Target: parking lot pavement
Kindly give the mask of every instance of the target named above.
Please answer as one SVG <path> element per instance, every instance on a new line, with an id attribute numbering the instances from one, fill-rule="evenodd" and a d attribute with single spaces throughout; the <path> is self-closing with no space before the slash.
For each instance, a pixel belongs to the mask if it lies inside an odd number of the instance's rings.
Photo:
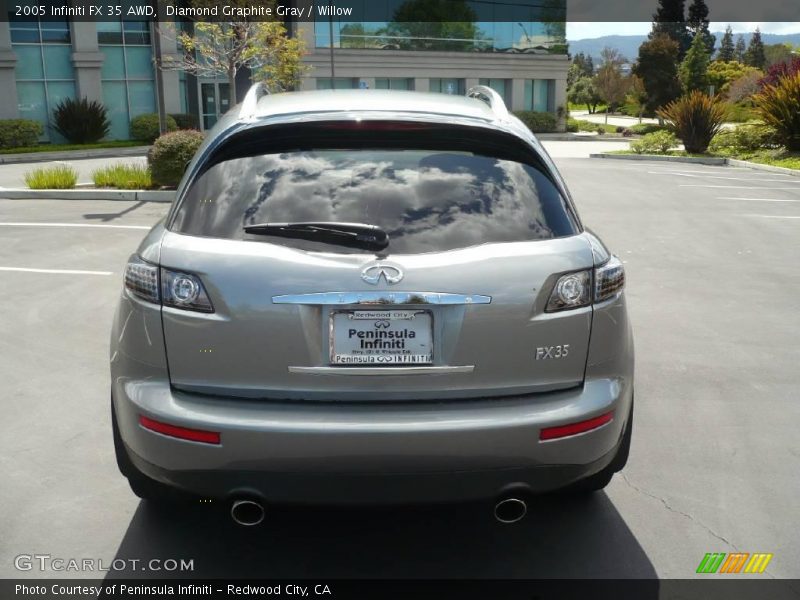
<path id="1" fill-rule="evenodd" d="M 583 501 L 541 497 L 533 503 L 529 516 L 517 526 L 496 526 L 484 505 L 385 510 L 271 509 L 265 526 L 251 530 L 236 528 L 216 504 L 160 512 L 136 500 L 115 469 L 108 412 L 107 336 L 124 263 L 145 230 L 110 226 L 145 227 L 163 215 L 166 206 L 115 202 L 0 201 L 0 388 L 4 412 L 0 425 L 0 577 L 41 576 L 37 571 L 16 572 L 13 557 L 28 552 L 69 558 L 194 559 L 194 576 L 329 577 L 691 577 L 706 552 L 773 552 L 765 577 L 800 578 L 800 539 L 796 534 L 800 463 L 800 378 L 798 374 L 800 314 L 800 179 L 743 169 L 557 158 L 584 219 L 626 261 L 628 296 L 637 349 L 636 421 L 630 464 L 605 492 Z M 66 224 L 93 224 L 107 227 L 70 227 Z M 65 573 L 76 578 L 97 573 Z"/>

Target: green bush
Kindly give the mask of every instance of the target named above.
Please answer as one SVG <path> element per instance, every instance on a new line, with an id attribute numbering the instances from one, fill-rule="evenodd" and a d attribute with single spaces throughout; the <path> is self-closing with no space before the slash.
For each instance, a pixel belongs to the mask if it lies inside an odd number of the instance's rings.
<path id="1" fill-rule="evenodd" d="M 644 135 L 664 130 L 666 129 L 662 126 L 654 123 L 643 123 L 634 125 L 629 129 L 635 134 L 640 135 Z"/>
<path id="2" fill-rule="evenodd" d="M 122 189 L 147 189 L 153 187 L 150 171 L 148 167 L 141 165 L 133 164 L 129 165 L 119 164 L 95 170 L 92 174 L 93 183 L 97 187 L 106 187 Z"/>
<path id="3" fill-rule="evenodd" d="M 557 125 L 557 119 L 555 115 L 547 112 L 525 111 L 520 111 L 514 113 L 533 133 L 544 133 L 555 132 Z"/>
<path id="4" fill-rule="evenodd" d="M 160 134 L 160 128 L 159 115 L 152 113 L 135 116 L 130 123 L 130 134 L 132 139 L 139 140 L 151 144 Z M 166 119 L 167 132 L 178 130 L 178 125 L 173 117 L 168 115 Z"/>
<path id="5" fill-rule="evenodd" d="M 153 185 L 174 187 L 178 184 L 183 174 L 186 165 L 192 158 L 202 143 L 204 138 L 203 134 L 198 131 L 188 130 L 181 130 L 165 134 L 156 139 L 147 157 Z"/>
<path id="6" fill-rule="evenodd" d="M 41 123 L 37 121 L 22 119 L 8 119 L 6 120 L 0 120 L 0 148 L 6 149 L 11 148 L 27 147 L 36 145 L 39 137 L 43 133 L 43 128 Z"/>
<path id="7" fill-rule="evenodd" d="M 575 133 L 579 131 L 579 121 L 573 118 L 570 118 L 567 120 L 566 129 L 567 132 Z"/>
<path id="8" fill-rule="evenodd" d="M 199 129 L 199 122 L 197 116 L 193 114 L 185 113 L 177 113 L 168 115 L 175 120 L 178 128 L 183 130 L 188 129 Z"/>
<path id="9" fill-rule="evenodd" d="M 706 152 L 712 139 L 720 130 L 727 116 L 727 109 L 724 103 L 717 97 L 711 96 L 699 90 L 696 90 L 670 103 L 658 111 L 659 116 L 667 121 L 672 131 L 681 139 L 687 153 L 692 154 L 701 154 Z"/>
<path id="10" fill-rule="evenodd" d="M 100 103 L 96 101 L 89 102 L 85 97 L 79 100 L 68 98 L 61 101 L 53 111 L 53 128 L 71 143 L 80 144 L 95 143 L 107 136 L 110 129 L 110 123 L 107 117 L 107 109 Z"/>
<path id="11" fill-rule="evenodd" d="M 761 124 L 753 124 L 751 125 L 741 125 L 733 129 L 721 130 L 712 140 L 708 148 L 714 152 L 738 151 L 751 152 L 763 149 L 780 148 L 780 140 L 776 132 L 772 127 Z"/>
<path id="12" fill-rule="evenodd" d="M 743 102 L 731 103 L 726 104 L 728 112 L 726 119 L 729 122 L 740 123 L 744 123 L 758 119 L 758 114 L 750 101 L 741 101 Z"/>
<path id="13" fill-rule="evenodd" d="M 764 122 L 774 128 L 781 143 L 790 151 L 800 151 L 800 70 L 792 75 L 788 75 L 779 79 L 776 85 L 768 85 L 764 87 L 763 91 L 754 97 L 757 109 Z"/>
<path id="14" fill-rule="evenodd" d="M 637 154 L 666 154 L 673 148 L 678 145 L 678 139 L 670 132 L 664 130 L 647 134 L 640 139 L 632 141 L 629 148 Z"/>
<path id="15" fill-rule="evenodd" d="M 71 167 L 66 165 L 56 165 L 49 167 L 41 167 L 25 173 L 24 180 L 30 189 L 71 189 L 75 187 L 78 177 L 77 171 Z"/>

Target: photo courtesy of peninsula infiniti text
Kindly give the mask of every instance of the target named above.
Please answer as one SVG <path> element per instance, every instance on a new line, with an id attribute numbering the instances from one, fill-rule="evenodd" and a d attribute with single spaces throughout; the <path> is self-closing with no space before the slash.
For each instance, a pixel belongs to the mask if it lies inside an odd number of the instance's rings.
<path id="1" fill-rule="evenodd" d="M 465 96 L 377 90 L 343 90 L 270 94 L 259 83 L 213 129 L 187 168 L 168 215 L 153 227 L 129 259 L 111 334 L 111 405 L 117 462 L 137 496 L 156 502 L 199 497 L 228 502 L 233 519 L 246 526 L 262 522 L 271 505 L 393 504 L 482 501 L 501 523 L 522 519 L 531 495 L 550 492 L 587 493 L 602 489 L 627 461 L 631 441 L 634 391 L 632 335 L 625 304 L 623 265 L 581 221 L 566 186 L 541 144 L 489 87 L 475 86 Z"/>

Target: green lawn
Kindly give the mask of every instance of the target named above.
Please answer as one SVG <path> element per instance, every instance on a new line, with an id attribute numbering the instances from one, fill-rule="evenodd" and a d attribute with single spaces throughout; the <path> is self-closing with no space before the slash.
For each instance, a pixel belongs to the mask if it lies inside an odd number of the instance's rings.
<path id="1" fill-rule="evenodd" d="M 0 154 L 34 153 L 43 152 L 66 151 L 72 151 L 93 149 L 120 148 L 133 147 L 147 145 L 146 143 L 139 141 L 132 141 L 115 141 L 101 142 L 93 144 L 45 144 L 29 147 L 8 148 L 0 149 Z"/>
<path id="2" fill-rule="evenodd" d="M 714 158 L 728 158 L 747 161 L 767 165 L 792 169 L 800 170 L 800 153 L 795 153 L 779 150 L 762 150 L 754 152 L 722 152 L 710 154 L 689 154 L 684 151 L 674 150 L 666 154 L 651 154 L 651 156 L 672 156 Z M 637 154 L 630 150 L 615 150 L 607 153 L 611 154 L 634 155 Z"/>

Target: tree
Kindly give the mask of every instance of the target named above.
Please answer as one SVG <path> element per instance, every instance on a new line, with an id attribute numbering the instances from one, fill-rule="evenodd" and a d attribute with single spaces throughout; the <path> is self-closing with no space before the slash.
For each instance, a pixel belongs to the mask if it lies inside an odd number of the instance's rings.
<path id="1" fill-rule="evenodd" d="M 760 29 L 757 27 L 752 36 L 746 52 L 745 53 L 744 62 L 748 65 L 762 70 L 766 64 L 766 58 L 764 50 L 764 45 L 761 36 Z"/>
<path id="2" fill-rule="evenodd" d="M 775 86 L 781 78 L 792 76 L 800 71 L 800 56 L 795 56 L 790 61 L 773 65 L 769 68 L 766 74 L 759 82 L 759 86 L 763 88 L 768 85 Z"/>
<path id="3" fill-rule="evenodd" d="M 696 90 L 705 91 L 708 85 L 707 71 L 709 67 L 709 55 L 705 41 L 701 33 L 695 36 L 691 47 L 680 67 L 679 74 L 681 82 L 686 93 Z"/>
<path id="4" fill-rule="evenodd" d="M 709 58 L 713 54 L 716 41 L 715 37 L 710 33 L 708 16 L 709 12 L 704 0 L 693 0 L 688 10 L 688 27 L 695 39 L 699 34 L 704 41 Z"/>
<path id="5" fill-rule="evenodd" d="M 176 36 L 184 52 L 177 60 L 163 61 L 160 67 L 166 70 L 183 70 L 200 77 L 227 78 L 229 84 L 231 104 L 237 104 L 236 76 L 244 68 L 252 70 L 254 80 L 263 80 L 272 91 L 286 91 L 296 86 L 305 69 L 301 59 L 304 51 L 303 42 L 298 38 L 288 38 L 282 21 L 242 21 L 194 21 L 192 33 L 185 31 Z M 209 6 L 209 1 L 196 0 L 192 4 L 197 7 Z M 228 0 L 229 5 L 247 0 Z"/>
<path id="6" fill-rule="evenodd" d="M 633 70 L 634 74 L 641 78 L 647 93 L 646 110 L 652 112 L 677 98 L 681 93 L 681 86 L 678 76 L 677 58 L 679 49 L 677 43 L 665 34 L 660 34 L 645 42 L 640 46 L 638 60 Z"/>
<path id="7" fill-rule="evenodd" d="M 577 80 L 568 93 L 568 101 L 574 104 L 585 104 L 590 114 L 595 113 L 598 104 L 602 101 L 594 85 L 592 78 L 585 76 Z"/>
<path id="8" fill-rule="evenodd" d="M 717 61 L 730 62 L 736 60 L 736 52 L 733 39 L 733 34 L 731 26 L 728 25 L 722 38 L 717 57 Z"/>
<path id="9" fill-rule="evenodd" d="M 735 81 L 750 73 L 755 73 L 762 74 L 759 70 L 745 65 L 736 61 L 725 61 L 717 60 L 710 64 L 707 70 L 708 85 L 713 85 L 718 93 L 727 94 L 731 84 Z"/>
<path id="10" fill-rule="evenodd" d="M 765 45 L 764 50 L 766 61 L 765 66 L 768 68 L 776 64 L 787 63 L 791 61 L 793 56 L 793 50 L 791 44 L 781 43 L 776 44 Z"/>
<path id="11" fill-rule="evenodd" d="M 602 66 L 609 64 L 619 67 L 627 62 L 627 60 L 617 49 L 605 46 L 601 52 Z"/>
<path id="12" fill-rule="evenodd" d="M 684 10 L 685 0 L 659 0 L 659 5 L 657 11 L 653 17 L 653 25 L 652 30 L 649 36 L 650 41 L 660 34 L 665 34 L 678 44 L 678 54 L 677 59 L 682 60 L 688 50 L 691 43 L 691 38 L 687 29 Z"/>
<path id="13" fill-rule="evenodd" d="M 567 74 L 567 88 L 568 90 L 572 88 L 577 80 L 584 76 L 584 75 L 579 65 L 573 63 L 569 68 Z"/>
<path id="14" fill-rule="evenodd" d="M 761 87 L 759 84 L 763 75 L 760 71 L 753 69 L 753 70 L 730 83 L 727 93 L 728 100 L 733 103 L 737 103 L 750 100 L 754 95 L 760 91 Z"/>
<path id="15" fill-rule="evenodd" d="M 630 81 L 628 95 L 627 97 L 630 103 L 636 105 L 640 124 L 642 122 L 643 114 L 645 110 L 647 101 L 647 92 L 645 88 L 643 80 L 639 77 L 635 75 L 630 75 Z"/>
<path id="16" fill-rule="evenodd" d="M 573 65 L 578 67 L 580 71 L 581 75 L 591 77 L 594 73 L 594 69 L 593 60 L 591 56 L 587 56 L 582 52 L 576 55 L 573 60 Z"/>
<path id="17" fill-rule="evenodd" d="M 597 91 L 602 100 L 606 102 L 607 108 L 605 115 L 605 122 L 608 123 L 608 114 L 624 101 L 629 88 L 629 82 L 628 78 L 624 77 L 620 69 L 619 54 L 617 51 L 606 48 L 604 52 L 609 51 L 607 54 L 607 59 L 600 68 L 594 79 L 594 84 Z"/>
<path id="18" fill-rule="evenodd" d="M 735 58 L 738 62 L 745 63 L 745 57 L 746 47 L 744 39 L 742 35 L 739 35 L 735 47 Z"/>

